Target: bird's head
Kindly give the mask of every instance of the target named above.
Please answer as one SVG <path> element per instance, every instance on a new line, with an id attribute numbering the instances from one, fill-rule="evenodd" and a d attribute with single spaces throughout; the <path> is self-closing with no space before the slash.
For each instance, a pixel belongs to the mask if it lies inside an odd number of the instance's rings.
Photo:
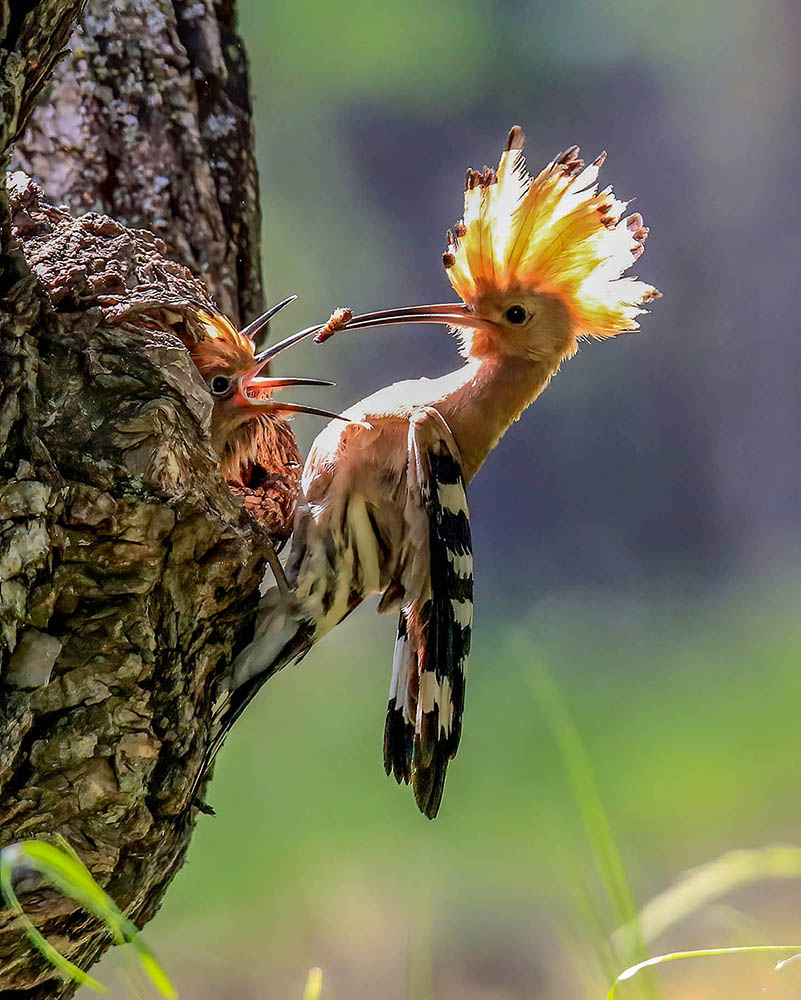
<path id="1" fill-rule="evenodd" d="M 310 378 L 262 377 L 261 373 L 267 364 L 280 353 L 320 329 L 319 325 L 304 330 L 259 353 L 255 352 L 254 339 L 276 313 L 297 297 L 291 295 L 242 330 L 237 330 L 223 315 L 200 308 L 194 312 L 195 326 L 200 328 L 200 339 L 187 344 L 190 354 L 214 401 L 211 422 L 212 444 L 220 457 L 222 474 L 228 480 L 240 481 L 242 469 L 252 460 L 266 421 L 300 412 L 335 418 L 339 415 L 314 407 L 273 399 L 274 392 L 295 386 L 332 386 L 332 382 Z"/>
<path id="2" fill-rule="evenodd" d="M 627 204 L 616 199 L 610 186 L 598 191 L 597 178 L 606 154 L 587 165 L 579 158 L 577 146 L 565 151 L 534 177 L 529 174 L 523 153 L 524 133 L 517 125 L 511 131 L 497 169 L 467 170 L 463 217 L 448 234 L 443 260 L 448 278 L 462 303 L 409 307 L 355 316 L 346 329 L 403 323 L 445 323 L 457 329 L 464 355 L 510 354 L 533 360 L 559 361 L 575 353 L 580 337 L 606 338 L 638 328 L 637 318 L 646 303 L 660 295 L 654 287 L 624 274 L 642 252 L 648 232 L 639 213 L 624 217 Z"/>

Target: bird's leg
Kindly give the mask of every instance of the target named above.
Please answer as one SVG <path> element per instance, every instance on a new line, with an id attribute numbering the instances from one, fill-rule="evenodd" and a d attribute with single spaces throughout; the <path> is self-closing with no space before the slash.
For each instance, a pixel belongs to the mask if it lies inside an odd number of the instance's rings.
<path id="1" fill-rule="evenodd" d="M 277 553 L 269 539 L 266 544 L 266 555 L 267 561 L 273 573 L 277 585 L 280 592 L 283 597 L 288 597 L 292 592 L 284 570 Z"/>

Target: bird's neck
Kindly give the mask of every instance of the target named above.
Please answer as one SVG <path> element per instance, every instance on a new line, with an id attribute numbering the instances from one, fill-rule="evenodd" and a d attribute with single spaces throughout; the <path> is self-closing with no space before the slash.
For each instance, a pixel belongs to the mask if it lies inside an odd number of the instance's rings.
<path id="1" fill-rule="evenodd" d="M 494 355 L 468 359 L 464 367 L 444 377 L 449 389 L 443 396 L 437 407 L 450 426 L 461 452 L 466 480 L 470 481 L 508 428 L 541 393 L 559 367 L 561 356 L 550 359 L 530 359 L 506 355 Z"/>
<path id="2" fill-rule="evenodd" d="M 215 444 L 220 458 L 220 473 L 227 482 L 241 486 L 255 485 L 251 482 L 255 467 L 270 465 L 269 457 L 275 455 L 276 445 L 276 436 L 281 430 L 278 421 L 262 417 L 256 417 L 228 430 L 223 442 Z"/>

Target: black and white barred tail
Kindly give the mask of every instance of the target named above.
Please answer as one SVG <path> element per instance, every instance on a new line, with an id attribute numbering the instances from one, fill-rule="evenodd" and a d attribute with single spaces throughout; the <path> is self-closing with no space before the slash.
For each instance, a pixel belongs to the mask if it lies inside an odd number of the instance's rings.
<path id="1" fill-rule="evenodd" d="M 424 408 L 411 419 L 407 476 L 410 504 L 419 503 L 421 515 L 426 516 L 429 565 L 428 578 L 420 596 L 401 608 L 384 738 L 384 761 L 387 774 L 393 774 L 398 782 L 411 783 L 419 809 L 429 818 L 434 818 L 440 806 L 448 763 L 457 753 L 461 731 L 465 689 L 465 670 L 470 646 L 473 609 L 473 561 L 468 507 L 458 449 L 443 418 L 434 408 Z"/>

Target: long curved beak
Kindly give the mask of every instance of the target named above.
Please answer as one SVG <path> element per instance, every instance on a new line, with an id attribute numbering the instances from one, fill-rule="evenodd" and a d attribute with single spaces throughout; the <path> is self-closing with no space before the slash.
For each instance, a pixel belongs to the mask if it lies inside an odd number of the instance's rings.
<path id="1" fill-rule="evenodd" d="M 335 385 L 333 381 L 310 378 L 294 377 L 271 377 L 259 378 L 252 377 L 240 380 L 239 400 L 245 405 L 254 416 L 261 412 L 280 414 L 305 413 L 348 422 L 346 418 L 337 413 L 317 407 L 294 403 L 277 401 L 269 397 L 260 397 L 249 396 L 247 392 L 248 388 L 271 392 L 279 391 L 285 388 L 297 386 L 323 386 L 330 387 Z"/>
<path id="2" fill-rule="evenodd" d="M 438 304 L 403 307 L 358 315 L 353 317 L 348 323 L 343 326 L 343 330 L 365 329 L 382 326 L 398 325 L 408 323 L 421 323 L 440 324 L 458 327 L 485 327 L 489 321 L 478 317 L 463 303 Z"/>
<path id="3" fill-rule="evenodd" d="M 320 385 L 331 384 L 323 381 L 310 379 L 261 379 L 257 377 L 264 366 L 284 351 L 309 337 L 317 334 L 325 328 L 326 324 L 317 324 L 292 335 L 256 355 L 252 369 L 240 381 L 240 391 L 250 405 L 274 412 L 305 412 L 337 419 L 345 419 L 339 414 L 313 407 L 306 407 L 300 404 L 277 403 L 271 399 L 255 399 L 247 395 L 247 387 L 256 386 L 272 391 L 292 385 Z M 463 327 L 482 327 L 488 322 L 474 315 L 463 302 L 403 307 L 358 315 L 342 326 L 344 331 L 413 323 L 424 323 Z M 297 297 L 292 296 L 276 306 L 241 332 L 253 337 L 274 314 Z"/>
<path id="4" fill-rule="evenodd" d="M 336 385 L 334 381 L 320 379 L 300 377 L 266 377 L 264 378 L 251 378 L 248 383 L 248 386 L 257 390 L 274 391 L 293 386 L 317 386 L 332 387 Z"/>
<path id="5" fill-rule="evenodd" d="M 259 371 L 274 358 L 284 351 L 310 336 L 317 333 L 322 328 L 323 324 L 317 324 L 290 336 L 256 355 L 254 359 L 257 371 Z"/>
<path id="6" fill-rule="evenodd" d="M 479 327 L 487 325 L 487 321 L 474 315 L 463 302 L 404 307 L 363 314 L 355 316 L 342 327 L 343 330 L 363 329 L 408 323 L 425 323 L 465 327 Z M 317 334 L 325 328 L 326 324 L 319 324 L 307 328 L 281 341 L 255 356 L 254 376 L 265 365 L 282 352 L 309 337 Z"/>
<path id="7" fill-rule="evenodd" d="M 272 412 L 279 414 L 289 414 L 300 413 L 309 414 L 342 421 L 347 423 L 351 422 L 349 418 L 341 414 L 321 408 L 300 404 L 285 402 L 272 402 Z"/>
<path id="8" fill-rule="evenodd" d="M 245 336 L 252 340 L 256 337 L 272 318 L 285 307 L 295 301 L 299 297 L 293 294 L 272 307 L 266 312 L 254 320 L 240 331 Z"/>

